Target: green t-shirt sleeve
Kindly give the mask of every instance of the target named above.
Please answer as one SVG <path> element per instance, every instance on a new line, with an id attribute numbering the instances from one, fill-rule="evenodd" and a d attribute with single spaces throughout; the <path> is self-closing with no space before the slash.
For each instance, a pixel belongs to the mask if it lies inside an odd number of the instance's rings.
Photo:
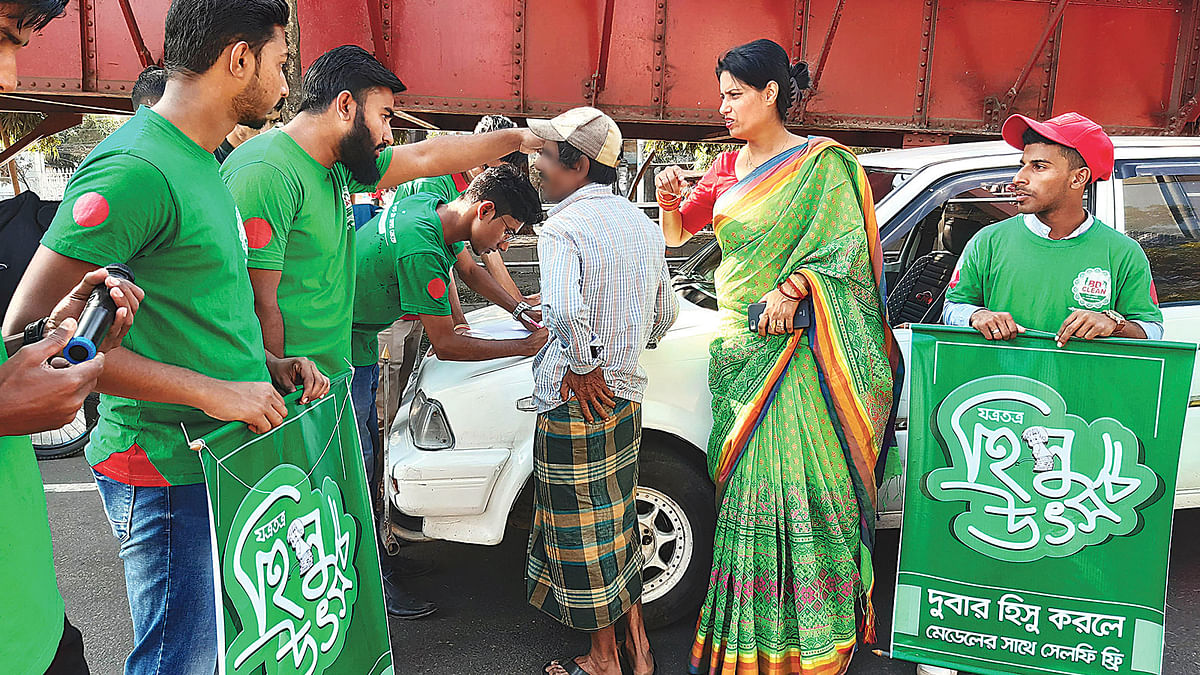
<path id="1" fill-rule="evenodd" d="M 346 171 L 348 189 L 351 194 L 366 193 L 374 192 L 377 188 L 377 184 L 371 185 L 364 184 L 357 181 L 350 174 L 343 166 L 342 170 Z M 377 167 L 381 177 L 385 175 L 390 165 L 393 153 L 394 147 L 389 147 L 384 149 L 376 160 Z"/>
<path id="2" fill-rule="evenodd" d="M 139 254 L 151 251 L 170 237 L 167 225 L 171 220 L 175 205 L 167 183 L 159 170 L 147 161 L 130 155 L 111 155 L 96 160 L 77 171 L 67 187 L 63 200 L 41 244 L 61 255 L 98 265 L 129 261 Z"/>
<path id="3" fill-rule="evenodd" d="M 234 199 L 247 237 L 248 249 L 248 267 L 254 269 L 282 270 L 291 228 L 299 211 L 299 196 L 278 169 L 264 162 L 254 162 L 238 167 L 222 176 Z"/>
<path id="4" fill-rule="evenodd" d="M 1162 311 L 1155 304 L 1151 293 L 1152 275 L 1148 259 L 1140 247 L 1135 245 L 1125 258 L 1113 305 L 1115 310 L 1127 319 L 1141 321 L 1161 323 L 1163 319 Z"/>
<path id="5" fill-rule="evenodd" d="M 419 253 L 402 257 L 397 260 L 396 267 L 399 296 L 402 310 L 409 313 L 443 316 L 452 314 L 448 295 L 450 278 L 449 272 L 435 255 Z"/>
<path id="6" fill-rule="evenodd" d="M 947 302 L 964 303 L 982 307 L 986 306 L 983 291 L 983 271 L 988 268 L 986 237 L 977 235 L 968 242 L 953 274 L 945 298 Z"/>

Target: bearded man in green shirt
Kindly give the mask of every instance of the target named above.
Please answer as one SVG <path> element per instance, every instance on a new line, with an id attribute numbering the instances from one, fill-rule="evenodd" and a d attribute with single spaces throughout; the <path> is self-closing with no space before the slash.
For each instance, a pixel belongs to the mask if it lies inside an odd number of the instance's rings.
<path id="1" fill-rule="evenodd" d="M 389 188 L 413 179 L 464 171 L 518 151 L 531 152 L 541 147 L 542 141 L 526 130 L 508 129 L 479 135 L 438 137 L 410 145 L 394 147 L 390 123 L 394 113 L 394 96 L 406 89 L 400 79 L 359 46 L 343 45 L 317 57 L 303 77 L 305 95 L 297 117 L 283 127 L 255 137 L 235 149 L 222 165 L 222 176 L 237 202 L 249 243 L 249 275 L 254 288 L 254 304 L 267 350 L 277 354 L 310 354 L 322 372 L 331 377 L 351 371 L 351 336 L 355 290 L 355 238 L 351 194 Z M 389 615 L 414 619 L 432 611 L 432 605 L 418 602 L 393 584 L 385 584 L 385 602 Z"/>
<path id="2" fill-rule="evenodd" d="M 324 374 L 331 376 L 350 370 L 350 342 L 355 282 L 354 233 L 351 194 L 393 187 L 412 179 L 464 171 L 517 151 L 531 152 L 541 147 L 541 141 L 526 130 L 510 129 L 479 135 L 438 137 L 410 145 L 393 147 L 390 121 L 394 114 L 394 96 L 406 88 L 400 80 L 361 47 L 346 45 L 332 49 L 315 60 L 303 77 L 305 95 L 296 118 L 280 129 L 269 131 L 240 145 L 223 164 L 222 174 L 242 214 L 250 248 L 249 267 L 255 294 L 255 306 L 267 348 L 278 354 L 311 354 Z"/>
<path id="3" fill-rule="evenodd" d="M 1149 263 L 1138 243 L 1094 218 L 1082 205 L 1089 184 L 1110 178 L 1114 164 L 1113 144 L 1100 125 L 1073 111 L 1041 123 L 1018 114 L 1008 118 L 1001 131 L 1006 142 L 1023 151 L 1021 166 L 1012 183 L 1019 215 L 984 228 L 969 241 L 949 284 L 943 315 L 944 324 L 973 327 L 989 340 L 1009 340 L 1030 329 L 1055 333 L 1059 347 L 1073 338 L 1092 339 L 1111 336 L 1162 339 L 1162 314 L 1157 305 Z"/>

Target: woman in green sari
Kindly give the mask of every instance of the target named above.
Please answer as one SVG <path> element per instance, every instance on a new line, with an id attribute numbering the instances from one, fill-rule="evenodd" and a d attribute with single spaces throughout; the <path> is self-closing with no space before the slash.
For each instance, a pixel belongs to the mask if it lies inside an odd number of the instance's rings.
<path id="1" fill-rule="evenodd" d="M 860 638 L 873 642 L 874 613 L 871 604 L 875 495 L 900 360 L 882 314 L 880 249 L 869 185 L 852 152 L 828 139 L 796 136 L 785 129 L 784 118 L 808 83 L 807 65 L 789 66 L 787 53 L 773 41 L 760 40 L 730 50 L 717 62 L 722 114 L 732 136 L 747 142 L 739 151 L 723 154 L 685 197 L 686 174 L 674 166 L 656 177 L 666 243 L 677 247 L 711 221 L 724 256 L 716 275 L 719 323 L 711 349 L 710 381 L 714 422 L 707 458 L 718 496 L 714 565 L 691 656 L 690 673 L 837 675 L 846 671 Z M 766 302 L 757 334 L 747 328 L 747 305 Z M 811 302 L 811 328 L 791 325 L 800 302 Z"/>

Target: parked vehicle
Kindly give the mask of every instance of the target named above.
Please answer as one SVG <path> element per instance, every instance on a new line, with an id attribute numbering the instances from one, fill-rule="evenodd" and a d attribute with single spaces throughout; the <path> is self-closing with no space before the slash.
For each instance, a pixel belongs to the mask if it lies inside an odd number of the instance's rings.
<path id="1" fill-rule="evenodd" d="M 534 420 L 530 359 L 512 358 L 480 363 L 444 362 L 429 354 L 410 383 L 390 433 L 389 497 L 402 514 L 419 519 L 421 537 L 495 545 L 503 539 L 509 514 L 531 475 Z M 659 626 L 691 614 L 700 601 L 708 580 L 714 515 L 713 486 L 707 475 L 705 451 L 712 422 L 707 381 L 708 346 L 715 321 L 714 273 L 721 256 L 715 241 L 694 254 L 673 279 L 682 306 L 678 321 L 656 349 L 645 351 L 641 363 L 650 377 L 643 408 L 644 433 L 638 508 L 645 558 L 645 596 L 647 620 Z M 1002 142 L 987 142 L 871 153 L 860 157 L 874 190 L 884 252 L 889 311 L 906 358 L 912 337 L 906 322 L 937 322 L 947 282 L 967 240 L 983 227 L 1015 214 L 1015 205 L 993 194 L 989 186 L 1007 183 L 1015 172 L 1020 154 Z M 1167 339 L 1200 342 L 1200 139 L 1160 138 L 1117 138 L 1114 178 L 1089 187 L 1087 206 L 1099 219 L 1136 239 L 1149 256 L 1165 318 Z M 1200 378 L 1194 378 L 1176 497 L 1177 509 L 1200 505 Z M 902 469 L 907 446 L 908 383 L 900 401 L 897 429 L 898 452 L 891 453 L 880 500 L 880 527 L 898 527 L 903 500 Z M 516 324 L 494 306 L 469 315 L 473 331 L 509 331 Z"/>

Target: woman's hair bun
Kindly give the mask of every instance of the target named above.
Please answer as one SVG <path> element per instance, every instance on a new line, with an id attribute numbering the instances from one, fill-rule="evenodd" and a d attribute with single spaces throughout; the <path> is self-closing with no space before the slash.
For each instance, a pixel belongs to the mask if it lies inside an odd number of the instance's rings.
<path id="1" fill-rule="evenodd" d="M 799 102 L 803 91 L 810 87 L 811 81 L 808 64 L 802 60 L 789 66 L 789 73 L 792 92 L 791 107 L 796 106 Z"/>

